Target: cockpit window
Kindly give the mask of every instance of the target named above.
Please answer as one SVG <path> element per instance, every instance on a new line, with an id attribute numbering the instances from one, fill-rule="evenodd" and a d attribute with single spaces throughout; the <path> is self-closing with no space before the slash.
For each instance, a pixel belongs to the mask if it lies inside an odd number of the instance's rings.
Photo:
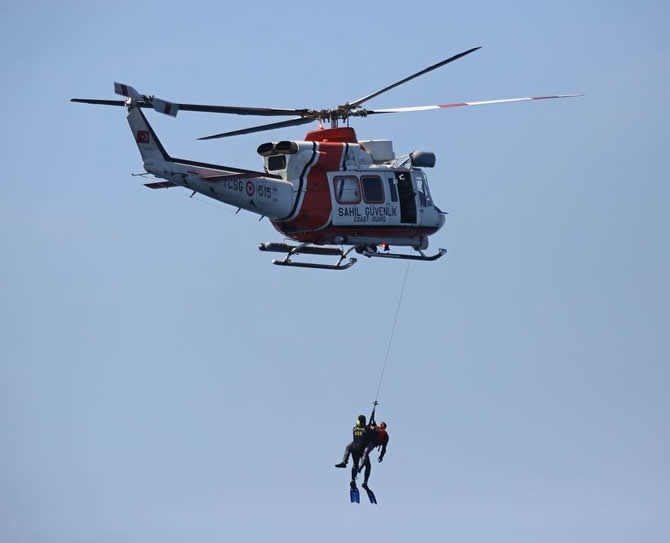
<path id="1" fill-rule="evenodd" d="M 270 171 L 286 170 L 286 156 L 282 155 L 274 155 L 268 157 L 267 162 L 267 169 Z"/>

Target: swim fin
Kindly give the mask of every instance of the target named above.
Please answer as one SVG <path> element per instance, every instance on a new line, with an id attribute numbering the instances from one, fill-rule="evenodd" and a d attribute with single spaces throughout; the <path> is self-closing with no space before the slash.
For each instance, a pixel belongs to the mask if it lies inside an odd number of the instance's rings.
<path id="1" fill-rule="evenodd" d="M 365 490 L 368 496 L 369 500 L 371 504 L 377 504 L 376 496 L 375 495 L 373 491 L 364 483 L 362 486 Z"/>
<path id="2" fill-rule="evenodd" d="M 360 503 L 360 496 L 359 491 L 354 481 L 352 481 L 350 485 L 350 497 L 351 503 Z"/>

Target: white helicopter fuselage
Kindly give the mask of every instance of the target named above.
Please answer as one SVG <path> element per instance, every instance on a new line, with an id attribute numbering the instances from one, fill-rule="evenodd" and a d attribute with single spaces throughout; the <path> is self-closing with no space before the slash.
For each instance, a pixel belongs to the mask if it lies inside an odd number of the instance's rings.
<path id="1" fill-rule="evenodd" d="M 427 238 L 444 225 L 444 215 L 432 202 L 426 177 L 421 167 L 393 167 L 393 152 L 389 141 L 358 142 L 352 128 L 327 129 L 310 132 L 304 141 L 287 141 L 264 143 L 257 150 L 264 159 L 264 173 L 172 158 L 167 154 L 139 108 L 129 108 L 128 119 L 147 172 L 166 181 L 146 184 L 151 188 L 182 186 L 209 197 L 269 218 L 276 229 L 286 236 L 304 243 L 358 245 L 374 245 L 385 243 L 425 249 L 428 245 Z M 432 153 L 423 153 L 429 157 L 428 163 L 431 167 L 435 161 Z"/>

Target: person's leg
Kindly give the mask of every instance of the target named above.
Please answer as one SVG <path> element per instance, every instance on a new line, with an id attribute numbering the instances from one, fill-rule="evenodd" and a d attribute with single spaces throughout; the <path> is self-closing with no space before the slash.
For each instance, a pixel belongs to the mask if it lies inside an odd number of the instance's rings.
<path id="1" fill-rule="evenodd" d="M 350 442 L 345 448 L 344 455 L 342 460 L 345 465 L 347 464 L 351 453 L 351 449 L 354 442 Z"/>
<path id="2" fill-rule="evenodd" d="M 334 465 L 337 467 L 343 468 L 347 465 L 351 452 L 351 448 L 354 442 L 350 442 L 345 448 L 343 458 L 341 463 Z"/>
<path id="3" fill-rule="evenodd" d="M 352 461 L 353 463 L 351 471 L 351 478 L 352 482 L 355 482 L 358 472 L 358 468 L 361 455 L 360 451 L 354 449 L 351 451 L 352 457 Z"/>
<path id="4" fill-rule="evenodd" d="M 371 463 L 369 458 L 369 456 L 364 464 L 365 469 L 363 486 L 366 487 L 371 473 Z M 362 469 L 363 465 L 361 465 Z"/>
<path id="5" fill-rule="evenodd" d="M 377 445 L 371 444 L 369 444 L 365 449 L 361 458 L 360 464 L 359 467 L 359 471 L 363 469 L 363 466 L 367 463 L 369 463 L 369 456 L 372 451 L 375 447 Z"/>

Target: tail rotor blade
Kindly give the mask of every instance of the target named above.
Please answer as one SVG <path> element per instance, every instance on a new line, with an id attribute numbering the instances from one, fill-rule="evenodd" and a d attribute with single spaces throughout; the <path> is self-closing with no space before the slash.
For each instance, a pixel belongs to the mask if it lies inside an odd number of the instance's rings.
<path id="1" fill-rule="evenodd" d="M 160 113 L 175 117 L 179 110 L 179 105 L 162 99 L 151 96 L 145 96 L 140 94 L 131 86 L 116 82 L 114 84 L 115 93 L 131 98 L 132 100 L 143 101 L 151 106 L 155 110 Z"/>
<path id="2" fill-rule="evenodd" d="M 177 104 L 160 99 L 156 98 L 152 98 L 151 102 L 154 110 L 161 113 L 174 117 L 176 117 L 179 110 L 179 104 Z"/>
<path id="3" fill-rule="evenodd" d="M 132 86 L 126 85 L 121 83 L 115 82 L 114 85 L 114 89 L 115 93 L 124 96 L 129 97 L 133 99 L 138 99 L 142 97 Z"/>

